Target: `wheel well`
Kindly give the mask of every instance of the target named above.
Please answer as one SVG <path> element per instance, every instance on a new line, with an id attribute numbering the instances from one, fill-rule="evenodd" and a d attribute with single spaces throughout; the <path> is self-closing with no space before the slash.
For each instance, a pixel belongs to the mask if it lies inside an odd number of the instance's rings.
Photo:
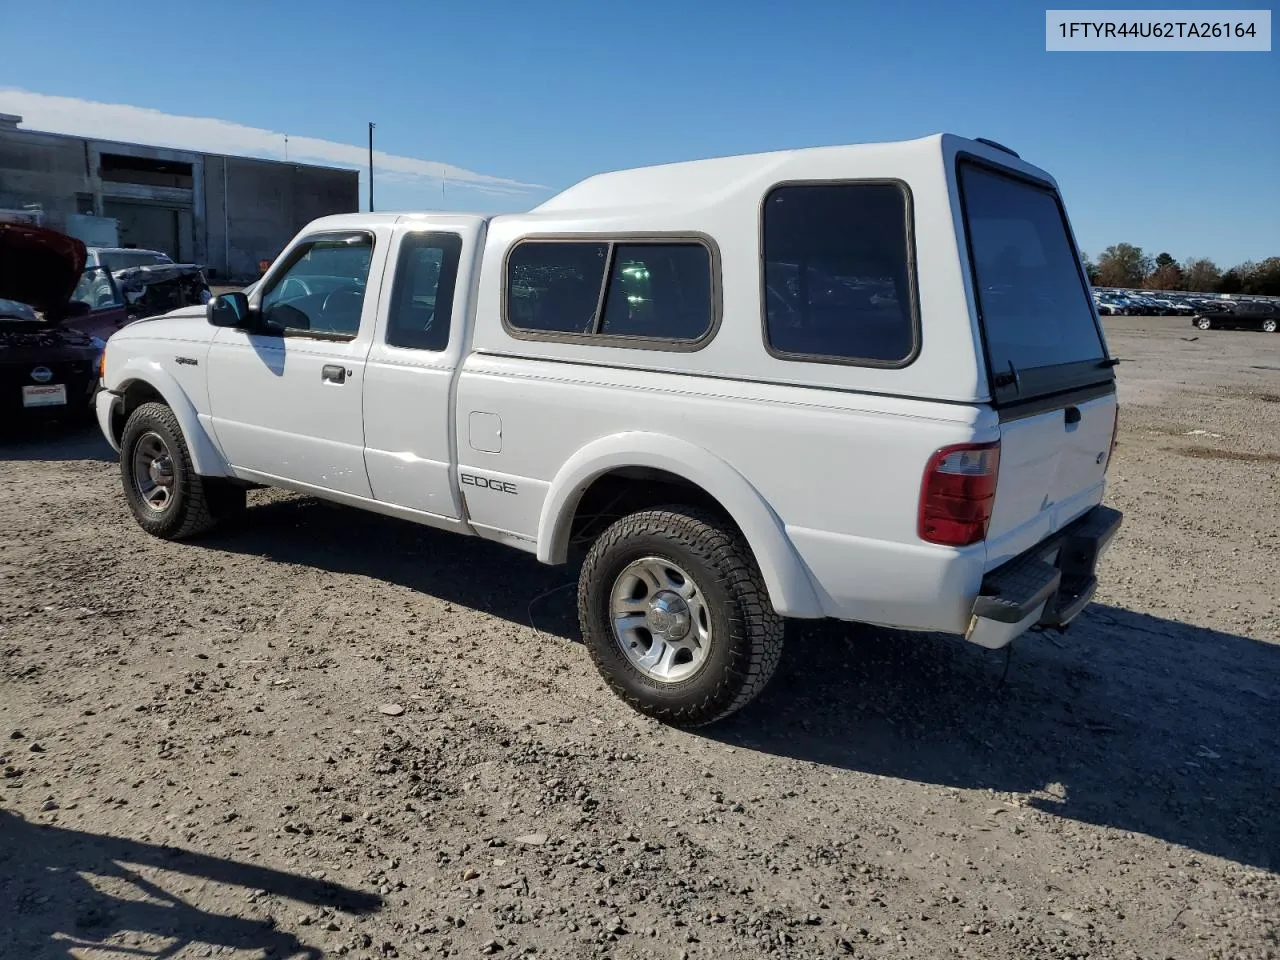
<path id="1" fill-rule="evenodd" d="M 679 503 L 702 507 L 717 513 L 736 525 L 732 517 L 719 501 L 701 487 L 676 474 L 655 468 L 641 467 L 625 467 L 610 471 L 596 478 L 581 495 L 575 508 L 569 534 L 569 554 L 574 555 L 585 551 L 610 524 L 628 514 L 665 504 Z"/>
<path id="2" fill-rule="evenodd" d="M 164 396 L 150 384 L 144 381 L 136 380 L 128 384 L 122 394 L 122 401 L 113 411 L 111 426 L 113 438 L 119 443 L 129 416 L 139 407 L 148 402 L 166 403 Z"/>

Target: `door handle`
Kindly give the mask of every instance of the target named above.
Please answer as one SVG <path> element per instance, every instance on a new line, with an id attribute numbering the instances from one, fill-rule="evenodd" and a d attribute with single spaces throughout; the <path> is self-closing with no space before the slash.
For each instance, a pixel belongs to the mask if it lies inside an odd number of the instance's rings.
<path id="1" fill-rule="evenodd" d="M 1076 406 L 1067 406 L 1064 411 L 1065 423 L 1068 425 L 1079 423 L 1081 419 L 1081 412 Z"/>
<path id="2" fill-rule="evenodd" d="M 340 384 L 345 383 L 346 377 L 346 371 L 344 367 L 340 365 L 325 365 L 322 369 L 322 381 Z"/>

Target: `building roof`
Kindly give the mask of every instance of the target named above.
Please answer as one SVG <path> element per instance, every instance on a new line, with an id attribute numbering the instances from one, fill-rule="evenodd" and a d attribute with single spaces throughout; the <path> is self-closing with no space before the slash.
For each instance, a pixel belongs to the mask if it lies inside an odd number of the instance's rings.
<path id="1" fill-rule="evenodd" d="M 108 148 L 114 147 L 123 148 L 126 152 L 141 151 L 168 153 L 175 155 L 223 158 L 273 164 L 280 164 L 300 168 L 348 173 L 355 177 L 359 176 L 360 171 L 354 167 L 336 166 L 241 154 L 228 154 L 171 145 L 148 144 L 91 136 L 45 131 L 21 126 L 23 117 L 11 114 L 0 114 L 0 134 L 15 134 L 45 138 L 80 141 Z"/>

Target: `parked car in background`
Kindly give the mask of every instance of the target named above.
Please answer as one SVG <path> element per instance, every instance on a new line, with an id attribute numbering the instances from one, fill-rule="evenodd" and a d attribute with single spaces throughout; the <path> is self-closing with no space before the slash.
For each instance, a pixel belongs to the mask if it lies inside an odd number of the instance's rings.
<path id="1" fill-rule="evenodd" d="M 1202 330 L 1216 328 L 1254 329 L 1269 333 L 1275 333 L 1280 325 L 1280 304 L 1259 301 L 1255 302 L 1238 302 L 1230 307 L 1225 306 L 1231 301 L 1223 301 L 1217 309 L 1203 308 L 1192 319 L 1193 325 Z"/>
<path id="2" fill-rule="evenodd" d="M 1180 300 L 1169 298 L 1160 298 L 1155 300 L 1156 304 L 1161 308 L 1162 315 L 1169 316 L 1191 316 L 1196 312 L 1194 308 L 1188 304 Z"/>
<path id="3" fill-rule="evenodd" d="M 53 419 L 90 420 L 98 378 L 98 366 L 107 338 L 129 322 L 123 302 L 90 296 L 89 289 L 101 280 L 102 267 L 85 268 L 87 253 L 82 241 L 52 230 L 22 224 L 0 223 L 0 427 L 33 421 Z"/>
<path id="4" fill-rule="evenodd" d="M 170 265 L 175 262 L 170 256 L 160 251 L 139 248 L 87 247 L 86 266 L 102 266 L 114 272 L 128 268 L 144 266 Z"/>
<path id="5" fill-rule="evenodd" d="M 1139 315 L 1148 316 L 1159 316 L 1164 315 L 1163 309 L 1153 298 L 1143 295 L 1136 295 L 1131 298 L 1131 303 L 1134 307 Z"/>
<path id="6" fill-rule="evenodd" d="M 202 267 L 194 264 L 178 264 L 162 251 L 131 248 L 94 248 L 87 248 L 86 268 L 95 271 L 94 297 L 100 298 L 121 297 L 132 319 L 140 319 L 161 314 L 184 306 L 203 305 L 213 296 Z"/>
<path id="7" fill-rule="evenodd" d="M 1129 302 L 1123 298 L 1113 294 L 1103 294 L 1096 297 L 1099 308 L 1099 312 L 1108 315 L 1127 315 L 1131 312 Z"/>

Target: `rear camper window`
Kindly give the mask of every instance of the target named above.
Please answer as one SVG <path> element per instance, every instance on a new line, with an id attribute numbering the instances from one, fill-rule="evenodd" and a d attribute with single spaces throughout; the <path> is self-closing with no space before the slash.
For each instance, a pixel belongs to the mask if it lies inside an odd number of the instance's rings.
<path id="1" fill-rule="evenodd" d="M 1109 368 L 1100 363 L 1106 354 L 1059 198 L 1053 190 L 969 161 L 960 163 L 959 176 L 978 309 L 997 400 L 1010 400 L 1064 390 L 1113 377 Z"/>
<path id="2" fill-rule="evenodd" d="M 840 362 L 871 366 L 903 366 L 918 352 L 919 338 L 912 248 L 909 195 L 904 185 L 887 182 L 782 185 L 772 190 L 765 199 L 762 230 L 765 339 L 772 354 L 789 359 Z"/>

